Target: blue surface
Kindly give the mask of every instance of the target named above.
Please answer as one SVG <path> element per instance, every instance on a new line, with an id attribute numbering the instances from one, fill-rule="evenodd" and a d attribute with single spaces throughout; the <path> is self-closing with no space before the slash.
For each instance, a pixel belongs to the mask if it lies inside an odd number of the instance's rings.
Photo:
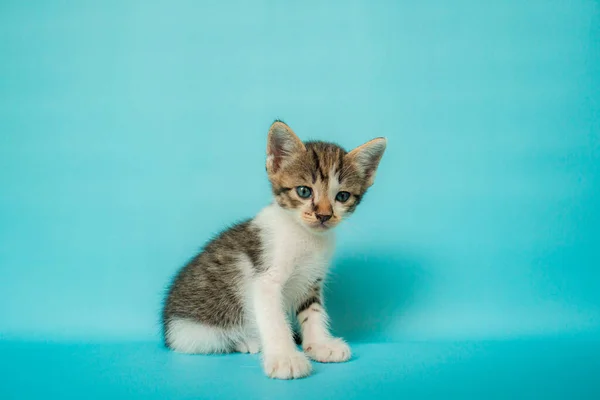
<path id="1" fill-rule="evenodd" d="M 0 370 L 3 379 L 0 394 L 4 400 L 29 398 L 74 399 L 221 399 L 225 398 L 270 399 L 342 398 L 349 399 L 447 398 L 482 399 L 597 399 L 600 394 L 598 375 L 600 368 L 600 341 L 596 338 L 571 339 L 567 341 L 554 339 L 518 341 L 444 342 L 407 342 L 399 344 L 362 344 L 354 346 L 355 357 L 346 364 L 314 364 L 315 374 L 309 378 L 293 381 L 276 381 L 265 378 L 258 364 L 258 356 L 245 355 L 209 356 L 191 356 L 172 353 L 152 343 L 105 344 L 97 345 L 0 343 Z"/>
<path id="2" fill-rule="evenodd" d="M 199 369 L 218 376 L 234 376 L 250 385 L 219 386 L 223 391 L 248 390 L 258 397 L 297 389 L 341 393 L 346 384 L 363 394 L 392 386 L 406 395 L 485 390 L 482 382 L 507 393 L 520 386 L 531 397 L 537 384 L 579 384 L 555 393 L 591 389 L 590 369 L 597 366 L 577 337 L 600 336 L 600 8 L 595 1 L 456 1 L 422 1 L 252 2 L 132 1 L 24 2 L 0 0 L 0 364 L 10 372 L 0 382 L 0 393 L 40 395 L 46 386 L 66 398 L 86 388 L 106 386 L 106 393 L 162 393 L 189 395 L 209 385 Z M 390 140 L 375 186 L 353 217 L 342 227 L 327 300 L 335 331 L 359 345 L 357 359 L 345 366 L 323 366 L 312 379 L 288 385 L 260 380 L 256 361 L 249 357 L 183 359 L 158 350 L 158 314 L 164 286 L 172 275 L 211 235 L 233 221 L 253 215 L 270 200 L 264 169 L 265 135 L 275 117 L 284 118 L 302 138 L 328 139 L 352 148 L 378 135 Z M 385 371 L 406 368 L 405 351 L 417 362 L 451 350 L 473 349 L 472 358 L 429 364 L 403 380 Z M 75 374 L 74 383 L 53 374 L 63 370 Z M 561 343 L 554 354 L 546 336 Z M 92 343 L 125 342 L 122 346 Z M 553 359 L 566 366 L 548 366 Z M 453 381 L 468 381 L 470 389 Z"/>

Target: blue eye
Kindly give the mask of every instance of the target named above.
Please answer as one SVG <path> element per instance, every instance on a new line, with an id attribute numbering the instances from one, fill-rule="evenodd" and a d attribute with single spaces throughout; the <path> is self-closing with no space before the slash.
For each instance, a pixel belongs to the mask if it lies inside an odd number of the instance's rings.
<path id="1" fill-rule="evenodd" d="M 340 191 L 342 192 L 338 192 L 336 196 L 336 200 L 342 203 L 345 203 L 350 197 L 350 193 L 345 191 Z"/>
<path id="2" fill-rule="evenodd" d="M 304 186 L 300 186 L 296 188 L 296 191 L 299 197 L 304 198 L 310 198 L 312 194 L 312 190 L 308 187 Z"/>

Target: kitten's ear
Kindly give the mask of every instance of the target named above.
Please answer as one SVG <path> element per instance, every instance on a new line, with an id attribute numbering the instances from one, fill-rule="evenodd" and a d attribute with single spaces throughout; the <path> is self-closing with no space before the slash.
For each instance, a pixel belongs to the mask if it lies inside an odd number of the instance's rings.
<path id="1" fill-rule="evenodd" d="M 267 158 L 266 167 L 269 174 L 277 172 L 290 156 L 295 153 L 306 150 L 305 146 L 288 125 L 280 121 L 275 121 L 269 129 L 267 147 Z"/>
<path id="2" fill-rule="evenodd" d="M 372 140 L 358 147 L 351 151 L 344 157 L 356 165 L 360 174 L 367 182 L 367 187 L 371 186 L 374 182 L 376 171 L 380 161 L 386 148 L 387 142 L 386 138 L 381 137 Z"/>

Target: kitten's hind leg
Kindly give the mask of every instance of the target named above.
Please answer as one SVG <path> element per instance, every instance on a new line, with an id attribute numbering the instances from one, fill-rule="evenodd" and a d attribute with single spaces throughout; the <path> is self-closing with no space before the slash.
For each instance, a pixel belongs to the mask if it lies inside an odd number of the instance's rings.
<path id="1" fill-rule="evenodd" d="M 260 342 L 258 338 L 248 337 L 250 338 L 246 338 L 239 340 L 235 346 L 235 351 L 242 353 L 246 353 L 255 354 L 260 351 Z"/>
<path id="2" fill-rule="evenodd" d="M 180 318 L 173 318 L 167 322 L 165 337 L 165 341 L 168 347 L 177 352 L 191 354 L 229 353 L 233 351 L 232 339 L 230 333 L 226 330 L 191 320 Z"/>

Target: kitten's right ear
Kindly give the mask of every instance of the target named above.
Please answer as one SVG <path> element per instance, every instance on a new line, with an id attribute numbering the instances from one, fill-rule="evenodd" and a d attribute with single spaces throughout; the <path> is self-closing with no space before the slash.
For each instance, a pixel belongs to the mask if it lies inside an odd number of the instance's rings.
<path id="1" fill-rule="evenodd" d="M 266 166 L 268 174 L 276 173 L 292 154 L 302 151 L 305 151 L 306 149 L 302 141 L 298 138 L 290 127 L 281 121 L 275 121 L 269 129 L 267 147 L 267 157 Z"/>

